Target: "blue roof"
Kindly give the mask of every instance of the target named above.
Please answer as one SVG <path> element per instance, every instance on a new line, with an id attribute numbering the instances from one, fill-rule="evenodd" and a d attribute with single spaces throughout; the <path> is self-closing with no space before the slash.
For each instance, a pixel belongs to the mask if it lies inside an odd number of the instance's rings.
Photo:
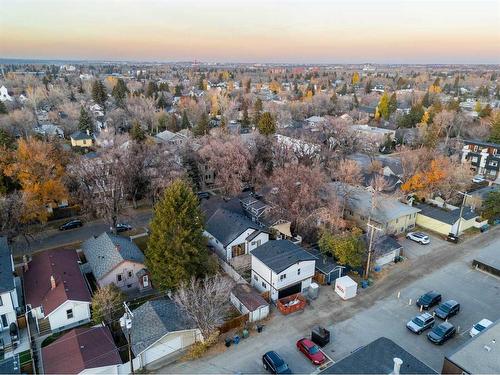
<path id="1" fill-rule="evenodd" d="M 250 253 L 276 273 L 278 274 L 295 264 L 301 261 L 311 260 L 316 261 L 316 257 L 297 245 L 288 240 L 271 240 L 256 248 Z"/>
<path id="2" fill-rule="evenodd" d="M 0 237 L 0 293 L 6 292 L 15 289 L 12 265 L 11 251 L 7 241 L 7 237 Z"/>

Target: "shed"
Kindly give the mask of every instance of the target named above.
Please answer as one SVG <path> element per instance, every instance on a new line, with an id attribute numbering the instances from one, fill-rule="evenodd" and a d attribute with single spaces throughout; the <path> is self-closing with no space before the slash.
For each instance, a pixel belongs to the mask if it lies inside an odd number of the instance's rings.
<path id="1" fill-rule="evenodd" d="M 230 299 L 233 305 L 243 314 L 249 314 L 249 321 L 254 322 L 266 318 L 269 313 L 269 303 L 255 290 L 249 284 L 237 284 L 231 292 Z"/>

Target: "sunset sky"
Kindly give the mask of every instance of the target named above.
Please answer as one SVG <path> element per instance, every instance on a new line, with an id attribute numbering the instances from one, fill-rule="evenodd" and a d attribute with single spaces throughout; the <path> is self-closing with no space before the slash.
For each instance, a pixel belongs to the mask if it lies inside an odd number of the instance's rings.
<path id="1" fill-rule="evenodd" d="M 20 58 L 165 61 L 197 60 L 204 61 L 319 63 L 360 63 L 364 62 L 399 63 L 500 63 L 500 0 L 233 0 L 0 0 L 0 57 Z"/>

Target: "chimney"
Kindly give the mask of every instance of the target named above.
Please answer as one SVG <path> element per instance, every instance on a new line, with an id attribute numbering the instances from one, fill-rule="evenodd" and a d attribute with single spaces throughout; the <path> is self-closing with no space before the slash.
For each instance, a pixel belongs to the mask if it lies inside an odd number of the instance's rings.
<path id="1" fill-rule="evenodd" d="M 90 130 L 88 129 L 87 128 L 86 132 L 89 137 L 90 135 Z"/>
<path id="2" fill-rule="evenodd" d="M 396 357 L 396 358 L 393 359 L 394 363 L 393 375 L 400 375 L 400 368 L 403 362 L 401 359 Z"/>
<path id="3" fill-rule="evenodd" d="M 56 287 L 56 283 L 55 279 L 53 275 L 51 275 L 50 280 L 51 285 L 51 289 L 55 289 Z"/>

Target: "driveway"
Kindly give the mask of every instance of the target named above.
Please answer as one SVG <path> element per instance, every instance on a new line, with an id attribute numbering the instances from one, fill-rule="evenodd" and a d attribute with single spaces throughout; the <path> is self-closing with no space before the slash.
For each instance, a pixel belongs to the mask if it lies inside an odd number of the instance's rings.
<path id="1" fill-rule="evenodd" d="M 470 263 L 473 256 L 480 251 L 492 251 L 496 245 L 495 241 L 500 233 L 500 227 L 456 245 L 445 242 L 423 257 L 411 258 L 392 267 L 391 272 L 368 289 L 360 289 L 358 297 L 344 302 L 333 291 L 332 286 L 321 287 L 319 298 L 308 305 L 305 311 L 285 317 L 276 312 L 261 334 L 252 332 L 250 337 L 218 354 L 208 355 L 198 361 L 180 362 L 158 369 L 159 373 L 263 373 L 260 356 L 268 350 L 276 350 L 287 361 L 295 373 L 312 373 L 315 369 L 295 347 L 296 340 L 310 335 L 311 328 L 319 323 L 332 331 L 332 341 L 325 349 L 325 353 L 336 361 L 358 348 L 381 336 L 390 338 L 438 371 L 442 368 L 443 354 L 450 352 L 468 339 L 466 332 L 472 324 L 485 317 L 494 320 L 500 318 L 500 281 L 496 278 L 472 269 Z M 437 347 L 428 342 L 425 335 L 415 336 L 405 328 L 406 322 L 420 312 L 414 305 L 414 298 L 431 289 L 437 289 L 442 293 L 444 299 L 455 298 L 462 304 L 462 311 L 450 321 L 460 327 L 460 335 L 441 347 Z"/>
<path id="2" fill-rule="evenodd" d="M 404 237 L 401 239 L 399 241 L 403 247 L 403 255 L 409 259 L 414 259 L 431 253 L 435 250 L 448 243 L 437 235 L 425 232 L 430 238 L 431 243 L 424 245 L 408 239 Z"/>

